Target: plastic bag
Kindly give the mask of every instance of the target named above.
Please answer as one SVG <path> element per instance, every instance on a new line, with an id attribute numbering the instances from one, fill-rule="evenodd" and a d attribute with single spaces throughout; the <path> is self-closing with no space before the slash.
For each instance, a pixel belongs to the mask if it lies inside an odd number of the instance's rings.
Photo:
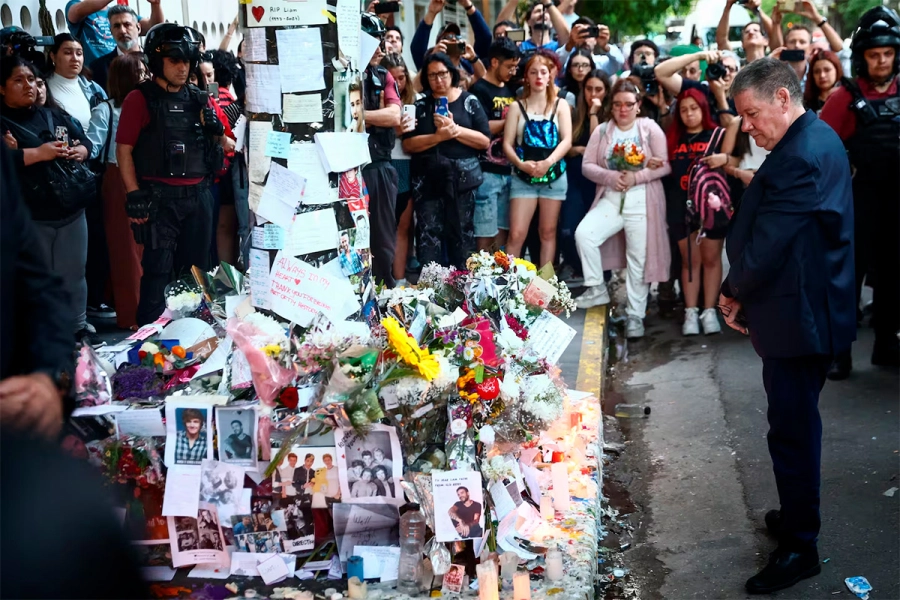
<path id="1" fill-rule="evenodd" d="M 112 398 L 112 384 L 109 376 L 103 367 L 102 362 L 89 344 L 84 344 L 81 348 L 76 362 L 75 381 L 76 405 L 80 407 L 96 406 L 110 403 Z"/>
<path id="2" fill-rule="evenodd" d="M 254 388 L 260 400 L 270 407 L 275 405 L 275 399 L 283 388 L 290 384 L 296 374 L 294 370 L 283 367 L 274 359 L 265 354 L 260 347 L 268 343 L 269 337 L 261 332 L 254 326 L 233 317 L 227 321 L 227 331 L 237 347 L 242 351 L 250 367 Z"/>

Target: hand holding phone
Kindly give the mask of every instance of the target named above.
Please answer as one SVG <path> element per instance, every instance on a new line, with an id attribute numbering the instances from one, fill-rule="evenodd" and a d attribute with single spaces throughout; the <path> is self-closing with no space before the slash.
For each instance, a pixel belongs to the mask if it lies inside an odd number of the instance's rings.
<path id="1" fill-rule="evenodd" d="M 375 3 L 374 8 L 374 14 L 383 14 L 394 13 L 399 12 L 400 2 L 398 1 L 380 1 Z"/>

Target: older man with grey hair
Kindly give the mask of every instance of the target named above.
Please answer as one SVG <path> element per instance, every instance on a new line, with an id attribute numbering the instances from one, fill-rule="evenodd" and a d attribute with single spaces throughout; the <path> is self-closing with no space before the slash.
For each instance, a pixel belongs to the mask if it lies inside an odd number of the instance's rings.
<path id="1" fill-rule="evenodd" d="M 115 49 L 93 61 L 89 66 L 92 72 L 95 82 L 108 92 L 107 87 L 108 70 L 112 62 L 117 56 L 130 52 L 138 52 L 142 50 L 140 41 L 141 27 L 141 19 L 133 9 L 126 5 L 114 5 L 107 10 L 107 15 L 110 33 L 115 41 Z"/>
<path id="2" fill-rule="evenodd" d="M 726 247 L 731 267 L 720 296 L 720 308 L 729 326 L 748 335 L 763 364 L 763 381 L 768 401 L 768 442 L 781 508 L 767 513 L 766 526 L 780 541 L 767 566 L 745 584 L 749 593 L 772 593 L 821 572 L 816 546 L 820 525 L 820 471 L 822 426 L 817 405 L 832 356 L 847 349 L 855 337 L 855 305 L 853 251 L 853 221 L 851 179 L 843 144 L 831 128 L 803 107 L 800 81 L 792 68 L 778 59 L 764 58 L 747 65 L 735 78 L 730 88 L 743 129 L 770 154 L 748 186 L 728 232 Z"/>

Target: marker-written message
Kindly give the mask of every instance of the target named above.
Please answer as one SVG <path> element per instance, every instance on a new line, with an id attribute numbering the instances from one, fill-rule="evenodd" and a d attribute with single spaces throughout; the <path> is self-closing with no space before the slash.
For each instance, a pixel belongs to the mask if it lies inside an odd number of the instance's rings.
<path id="1" fill-rule="evenodd" d="M 279 252 L 271 272 L 271 309 L 284 318 L 304 327 L 308 326 L 317 313 L 322 312 L 333 321 L 342 320 L 360 308 L 358 303 L 353 304 L 347 302 L 348 295 L 353 295 L 353 290 L 348 281 L 328 274 L 321 269 Z"/>

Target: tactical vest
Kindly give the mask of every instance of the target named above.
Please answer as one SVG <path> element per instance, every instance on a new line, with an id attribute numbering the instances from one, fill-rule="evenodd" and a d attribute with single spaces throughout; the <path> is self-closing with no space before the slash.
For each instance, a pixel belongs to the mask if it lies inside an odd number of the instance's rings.
<path id="1" fill-rule="evenodd" d="M 146 102 L 151 121 L 141 132 L 133 152 L 136 172 L 139 178 L 155 177 L 162 178 L 187 178 L 210 177 L 221 167 L 223 154 L 220 145 L 210 136 L 203 133 L 200 117 L 201 112 L 208 102 L 208 96 L 195 86 L 187 85 L 177 92 L 167 92 L 153 81 L 146 81 L 138 86 Z"/>
<path id="2" fill-rule="evenodd" d="M 851 161 L 857 170 L 856 180 L 885 185 L 890 181 L 897 182 L 897 166 L 900 162 L 900 90 L 892 97 L 877 99 L 865 99 L 855 83 L 847 87 L 853 98 L 851 109 L 855 112 L 857 124 L 855 133 L 846 142 Z"/>
<path id="3" fill-rule="evenodd" d="M 383 66 L 368 66 L 365 72 L 364 91 L 365 110 L 377 110 L 381 108 L 381 98 L 386 88 L 388 72 Z M 368 144 L 372 162 L 381 161 L 389 161 L 396 137 L 394 129 L 389 127 L 366 126 L 366 130 L 369 135 Z"/>

